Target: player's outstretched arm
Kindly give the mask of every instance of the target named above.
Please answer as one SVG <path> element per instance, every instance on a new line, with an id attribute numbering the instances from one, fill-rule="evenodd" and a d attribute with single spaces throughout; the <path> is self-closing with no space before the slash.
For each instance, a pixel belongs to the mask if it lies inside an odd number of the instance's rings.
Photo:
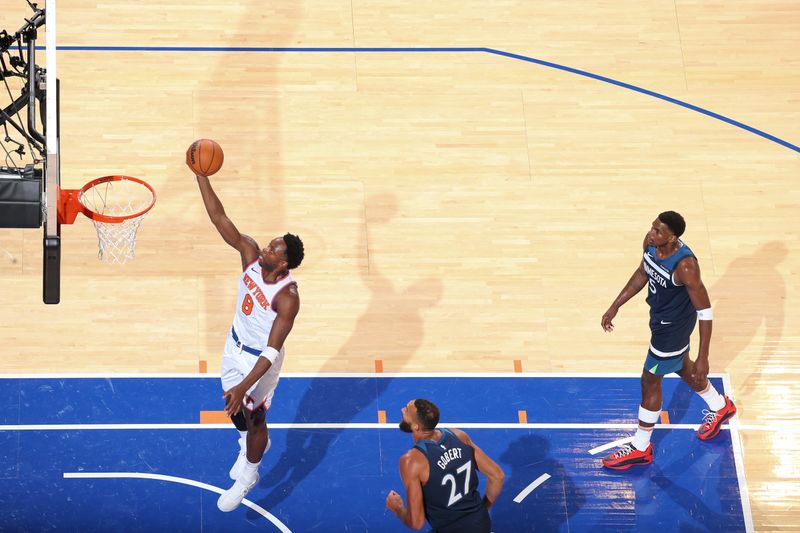
<path id="1" fill-rule="evenodd" d="M 647 275 L 644 270 L 643 261 L 642 261 L 627 283 L 609 308 L 603 315 L 601 319 L 601 327 L 606 331 L 613 331 L 614 327 L 612 321 L 621 306 L 642 290 L 648 282 Z"/>
<path id="2" fill-rule="evenodd" d="M 239 251 L 242 257 L 243 268 L 254 261 L 258 258 L 258 245 L 251 237 L 241 234 L 236 227 L 227 216 L 221 202 L 214 191 L 208 178 L 204 176 L 196 175 L 197 180 L 206 209 L 210 219 L 227 244 Z"/>
<path id="3" fill-rule="evenodd" d="M 472 441 L 468 434 L 452 427 L 451 431 L 464 443 L 472 447 L 474 452 L 474 457 L 478 470 L 484 474 L 487 478 L 487 483 L 483 501 L 486 508 L 490 508 L 497 499 L 502 489 L 505 475 L 501 467 L 495 462 L 478 446 Z"/>

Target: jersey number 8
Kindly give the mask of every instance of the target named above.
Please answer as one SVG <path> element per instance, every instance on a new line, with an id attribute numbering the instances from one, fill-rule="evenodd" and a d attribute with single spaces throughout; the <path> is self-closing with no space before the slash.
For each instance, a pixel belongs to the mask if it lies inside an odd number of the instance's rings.
<path id="1" fill-rule="evenodd" d="M 246 315 L 250 315 L 252 311 L 254 306 L 254 302 L 250 294 L 246 294 L 243 300 L 241 308 L 242 312 Z"/>

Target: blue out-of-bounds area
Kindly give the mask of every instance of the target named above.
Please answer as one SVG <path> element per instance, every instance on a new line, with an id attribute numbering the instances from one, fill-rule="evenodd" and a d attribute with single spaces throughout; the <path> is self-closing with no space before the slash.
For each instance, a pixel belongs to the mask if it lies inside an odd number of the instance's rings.
<path id="1" fill-rule="evenodd" d="M 540 375 L 520 374 L 398 374 L 284 375 L 268 415 L 272 445 L 260 468 L 261 480 L 238 510 L 224 514 L 215 507 L 219 492 L 232 485 L 227 473 L 238 452 L 237 434 L 232 425 L 200 424 L 200 412 L 222 410 L 220 381 L 212 375 L 148 376 L 3 376 L 0 381 L 0 531 L 195 531 L 390 532 L 407 530 L 384 505 L 389 489 L 403 493 L 398 471 L 399 457 L 412 446 L 411 437 L 397 430 L 401 409 L 410 399 L 425 397 L 440 406 L 442 425 L 462 428 L 507 474 L 503 492 L 491 511 L 494 532 L 557 531 L 746 531 L 750 524 L 736 430 L 726 427 L 714 441 L 700 442 L 694 433 L 706 404 L 677 378 L 664 379 L 664 406 L 670 420 L 654 431 L 655 463 L 625 471 L 609 471 L 600 467 L 600 458 L 614 449 L 603 447 L 633 434 L 640 391 L 638 376 Z M 713 377 L 712 383 L 723 392 L 722 377 Z M 385 411 L 386 423 L 379 423 L 379 411 Z"/>

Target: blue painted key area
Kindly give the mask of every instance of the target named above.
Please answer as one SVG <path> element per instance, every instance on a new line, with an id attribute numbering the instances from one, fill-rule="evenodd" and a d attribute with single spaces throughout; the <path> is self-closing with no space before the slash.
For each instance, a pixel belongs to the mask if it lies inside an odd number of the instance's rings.
<path id="1" fill-rule="evenodd" d="M 425 397 L 440 405 L 443 424 L 497 424 L 501 426 L 463 428 L 507 473 L 502 496 L 491 511 L 494 532 L 555 531 L 745 531 L 745 521 L 730 432 L 727 428 L 712 442 L 701 442 L 690 428 L 657 429 L 654 434 L 655 463 L 618 473 L 600 468 L 600 458 L 609 451 L 591 455 L 589 450 L 633 434 L 624 424 L 634 424 L 639 400 L 639 379 L 632 377 L 441 377 L 282 377 L 268 419 L 272 444 L 260 467 L 261 482 L 246 496 L 292 532 L 373 531 L 407 531 L 383 504 L 389 489 L 403 493 L 398 471 L 398 458 L 413 444 L 409 436 L 396 429 L 401 407 L 414 397 Z M 236 430 L 199 424 L 199 411 L 223 408 L 218 378 L 198 377 L 75 378 L 0 378 L 0 530 L 99 531 L 279 531 L 278 526 L 245 505 L 227 515 L 216 508 L 217 492 L 175 481 L 131 478 L 72 478 L 71 474 L 130 473 L 170 476 L 225 489 L 232 484 L 227 475 L 238 451 Z M 705 403 L 677 379 L 664 379 L 664 406 L 672 424 L 699 424 Z M 525 487 L 545 473 L 551 476 L 519 503 L 512 501 Z M 80 428 L 85 424 L 155 424 L 141 429 Z M 518 410 L 526 411 L 529 424 L 572 424 L 577 427 L 526 427 L 518 424 Z M 388 425 L 377 425 L 378 410 L 386 411 Z M 337 424 L 333 429 L 301 426 L 314 423 Z M 363 423 L 374 424 L 364 429 L 345 426 Z M 721 379 L 712 379 L 717 390 L 723 391 Z M 184 428 L 169 428 L 173 424 L 192 424 Z M 607 423 L 613 427 L 580 427 Z"/>

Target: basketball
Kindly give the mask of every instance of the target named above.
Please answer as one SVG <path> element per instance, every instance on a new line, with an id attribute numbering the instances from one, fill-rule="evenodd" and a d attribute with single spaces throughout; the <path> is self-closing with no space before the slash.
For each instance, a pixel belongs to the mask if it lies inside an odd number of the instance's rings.
<path id="1" fill-rule="evenodd" d="M 218 143 L 210 139 L 199 139 L 192 143 L 188 149 L 186 155 L 186 163 L 192 170 L 195 174 L 208 177 L 219 171 L 224 161 L 224 154 L 222 149 Z"/>

